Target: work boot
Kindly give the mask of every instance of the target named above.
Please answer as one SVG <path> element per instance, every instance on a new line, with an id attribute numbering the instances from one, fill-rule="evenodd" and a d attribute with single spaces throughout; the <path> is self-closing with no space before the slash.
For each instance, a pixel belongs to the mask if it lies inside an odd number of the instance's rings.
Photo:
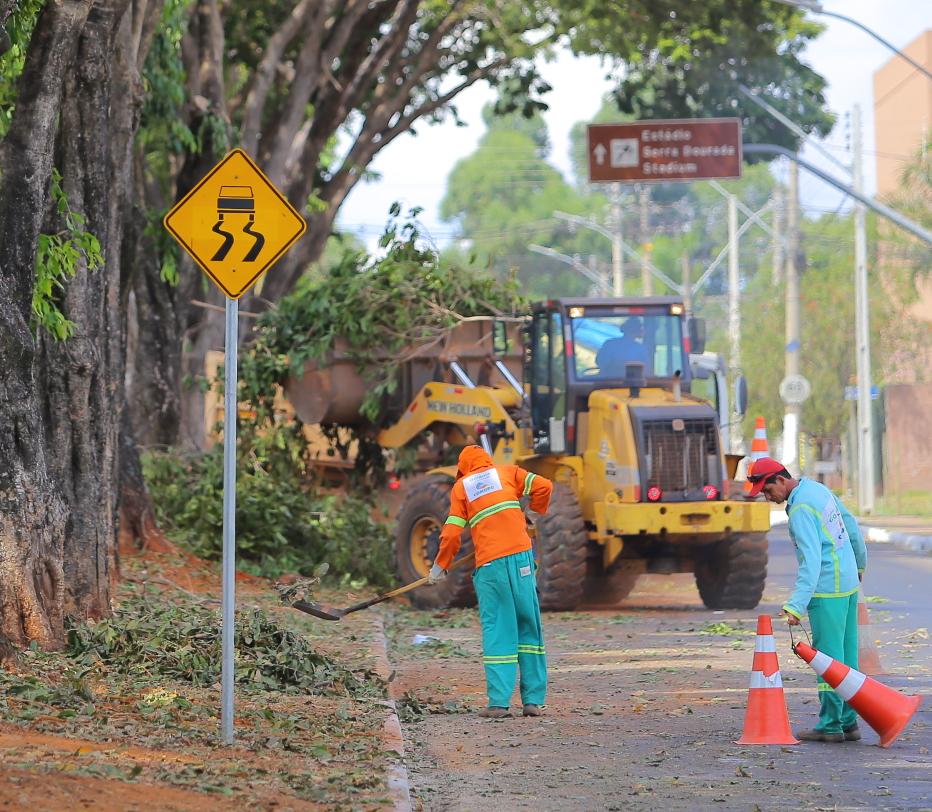
<path id="1" fill-rule="evenodd" d="M 843 733 L 845 741 L 859 741 L 862 737 L 857 723 L 855 723 L 850 726 L 843 728 Z"/>
<path id="2" fill-rule="evenodd" d="M 843 743 L 845 740 L 845 734 L 841 732 L 835 733 L 830 733 L 816 729 L 811 730 L 795 732 L 795 736 L 802 741 L 808 741 L 830 743 Z"/>
<path id="3" fill-rule="evenodd" d="M 488 707 L 479 712 L 479 716 L 484 718 L 495 719 L 512 718 L 513 716 L 509 708 L 494 706 Z"/>
<path id="4" fill-rule="evenodd" d="M 524 704 L 523 709 L 523 717 L 537 717 L 542 715 L 542 710 L 540 706 L 536 704 Z"/>

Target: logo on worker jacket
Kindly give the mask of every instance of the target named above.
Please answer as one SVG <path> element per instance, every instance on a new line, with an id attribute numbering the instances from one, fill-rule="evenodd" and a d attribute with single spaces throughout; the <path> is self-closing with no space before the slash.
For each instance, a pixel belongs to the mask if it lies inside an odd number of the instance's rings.
<path id="1" fill-rule="evenodd" d="M 843 521 L 841 513 L 836 503 L 834 498 L 831 498 L 823 510 L 822 516 L 823 522 L 828 533 L 832 539 L 836 549 L 841 549 L 848 540 L 848 533 Z"/>
<path id="2" fill-rule="evenodd" d="M 472 502 L 483 496 L 502 490 L 502 486 L 500 480 L 498 472 L 494 467 L 465 477 L 462 480 L 468 501 Z"/>

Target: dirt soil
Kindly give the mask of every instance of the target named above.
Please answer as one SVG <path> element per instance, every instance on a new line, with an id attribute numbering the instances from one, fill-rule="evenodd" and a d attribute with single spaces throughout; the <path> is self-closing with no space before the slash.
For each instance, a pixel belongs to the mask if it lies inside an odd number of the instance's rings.
<path id="1" fill-rule="evenodd" d="M 235 745 L 219 745 L 220 684 L 204 688 L 157 678 L 120 682 L 96 670 L 83 676 L 94 693 L 79 712 L 58 704 L 57 688 L 67 692 L 69 662 L 63 658 L 57 675 L 48 654 L 22 652 L 16 665 L 0 673 L 7 688 L 0 700 L 0 810 L 55 812 L 66 809 L 118 812 L 133 810 L 186 810 L 369 810 L 393 808 L 387 780 L 392 761 L 383 730 L 389 712 L 383 690 L 370 696 L 294 694 L 235 690 Z M 312 641 L 314 649 L 359 672 L 378 671 L 383 654 L 381 616 L 363 612 L 340 621 L 339 628 L 282 606 L 268 581 L 247 576 L 237 578 L 237 609 L 261 608 L 273 614 L 281 624 Z M 126 600 L 128 586 L 219 604 L 220 588 L 216 567 L 169 555 L 154 554 L 125 562 L 125 580 L 114 601 Z M 319 594 L 322 600 L 341 607 L 364 596 L 343 591 Z"/>
<path id="2" fill-rule="evenodd" d="M 841 745 L 737 746 L 743 727 L 758 612 L 777 613 L 779 596 L 768 594 L 757 611 L 716 613 L 701 608 L 691 576 L 648 576 L 618 609 L 550 615 L 544 616 L 551 685 L 544 717 L 483 720 L 474 712 L 485 705 L 478 622 L 473 610 L 453 610 L 432 614 L 396 608 L 390 622 L 391 660 L 398 673 L 393 687 L 400 704 L 415 806 L 424 810 L 598 810 L 776 810 L 799 809 L 845 810 L 932 809 L 932 704 L 928 700 L 892 749 L 877 748 L 877 736 L 862 722 L 863 741 Z M 773 624 L 789 713 L 794 729 L 813 727 L 818 709 L 813 671 L 791 653 L 786 625 Z M 932 665 L 927 659 L 884 677 L 884 682 L 905 692 L 930 694 Z"/>

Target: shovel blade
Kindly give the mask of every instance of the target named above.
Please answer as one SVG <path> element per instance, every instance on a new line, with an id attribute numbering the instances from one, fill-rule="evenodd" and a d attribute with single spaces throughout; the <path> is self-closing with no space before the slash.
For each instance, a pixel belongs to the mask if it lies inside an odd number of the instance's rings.
<path id="1" fill-rule="evenodd" d="M 325 607 L 318 604 L 299 600 L 293 603 L 292 607 L 306 613 L 321 619 L 331 621 L 338 621 L 342 618 L 343 614 L 342 610 Z"/>

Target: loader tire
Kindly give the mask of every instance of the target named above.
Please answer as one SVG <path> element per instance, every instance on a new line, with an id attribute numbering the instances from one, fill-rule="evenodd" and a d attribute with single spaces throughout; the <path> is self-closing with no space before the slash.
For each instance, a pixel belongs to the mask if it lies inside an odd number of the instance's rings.
<path id="1" fill-rule="evenodd" d="M 625 599 L 633 590 L 639 577 L 645 572 L 645 566 L 643 561 L 621 559 L 606 571 L 599 567 L 600 572 L 594 573 L 590 572 L 586 579 L 584 596 L 586 604 L 610 606 L 616 605 Z"/>
<path id="2" fill-rule="evenodd" d="M 695 577 L 700 596 L 708 609 L 753 609 L 759 604 L 763 593 L 767 571 L 768 545 L 766 534 L 741 534 L 710 546 L 700 553 L 695 565 Z"/>
<path id="3" fill-rule="evenodd" d="M 554 486 L 550 507 L 547 513 L 539 518 L 536 523 L 535 558 L 538 567 L 537 584 L 541 609 L 555 611 L 575 609 L 582 599 L 586 574 L 588 536 L 577 496 L 569 486 L 557 482 Z"/>
<path id="4" fill-rule="evenodd" d="M 413 487 L 403 503 L 396 520 L 395 553 L 397 572 L 402 583 L 409 583 L 427 575 L 437 553 L 441 529 L 448 515 L 452 481 L 441 477 L 431 477 Z M 444 581 L 432 586 L 426 585 L 408 593 L 413 604 L 420 608 L 468 607 L 477 604 L 472 581 L 473 566 L 452 569 Z M 456 559 L 469 554 L 473 549 L 468 527 L 462 534 L 462 545 Z"/>

